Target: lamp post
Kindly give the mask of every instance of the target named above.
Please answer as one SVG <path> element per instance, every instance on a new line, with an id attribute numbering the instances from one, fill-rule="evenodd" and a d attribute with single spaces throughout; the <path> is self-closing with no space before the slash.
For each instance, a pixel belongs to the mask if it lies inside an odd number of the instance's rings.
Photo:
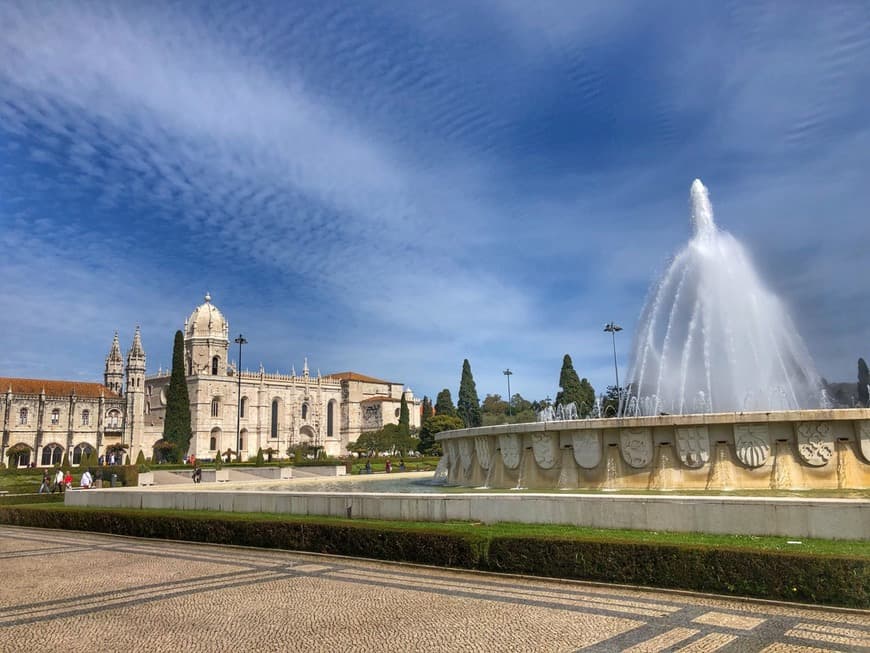
<path id="1" fill-rule="evenodd" d="M 617 417 L 620 417 L 621 407 L 621 389 L 619 384 L 617 360 L 615 342 L 615 333 L 622 330 L 622 327 L 621 327 L 612 321 L 604 326 L 604 332 L 610 332 L 612 336 L 613 352 L 615 374 L 617 394 Z"/>
<path id="2" fill-rule="evenodd" d="M 237 369 L 238 384 L 237 411 L 237 462 L 241 462 L 241 446 L 240 429 L 241 407 L 241 368 L 242 346 L 248 342 L 241 334 L 233 341 L 239 345 L 238 370 Z"/>
<path id="3" fill-rule="evenodd" d="M 508 368 L 503 371 L 503 373 L 507 378 L 508 400 L 508 416 L 511 416 L 511 399 L 510 380 L 510 376 L 514 373 Z"/>

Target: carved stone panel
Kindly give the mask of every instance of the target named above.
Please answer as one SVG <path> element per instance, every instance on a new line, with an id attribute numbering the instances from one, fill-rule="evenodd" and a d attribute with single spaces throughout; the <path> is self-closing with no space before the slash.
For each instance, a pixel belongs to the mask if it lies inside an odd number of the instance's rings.
<path id="1" fill-rule="evenodd" d="M 482 468 L 486 470 L 490 470 L 492 456 L 491 447 L 492 439 L 485 436 L 476 436 L 474 439 L 475 452 L 479 463 Z"/>
<path id="2" fill-rule="evenodd" d="M 459 464 L 460 464 L 458 452 L 458 447 L 455 439 L 451 439 L 446 442 L 446 449 L 448 453 L 449 458 L 449 462 L 452 468 L 458 468 Z"/>
<path id="3" fill-rule="evenodd" d="M 832 425 L 827 422 L 803 422 L 798 425 L 796 430 L 797 446 L 800 457 L 808 464 L 814 466 L 823 466 L 829 461 L 835 451 Z"/>
<path id="4" fill-rule="evenodd" d="M 533 453 L 538 466 L 543 469 L 550 469 L 554 467 L 558 458 L 559 446 L 559 436 L 551 433 L 533 433 L 531 437 Z"/>
<path id="5" fill-rule="evenodd" d="M 592 469 L 596 467 L 600 464 L 602 456 L 601 434 L 599 430 L 591 430 L 572 434 L 573 455 L 576 462 L 580 467 L 587 469 Z"/>
<path id="6" fill-rule="evenodd" d="M 745 466 L 752 468 L 759 467 L 765 464 L 770 454 L 770 438 L 767 424 L 739 424 L 734 426 L 734 433 L 735 451 L 738 458 Z"/>
<path id="7" fill-rule="evenodd" d="M 680 427 L 676 428 L 676 438 L 678 455 L 685 466 L 692 468 L 700 468 L 708 462 L 710 455 L 710 449 L 708 431 L 707 426 L 693 426 L 691 427 Z"/>
<path id="8" fill-rule="evenodd" d="M 472 462 L 472 456 L 474 449 L 473 441 L 469 438 L 460 438 L 458 441 L 459 457 L 462 468 L 466 473 L 470 470 Z"/>
<path id="9" fill-rule="evenodd" d="M 856 425 L 856 433 L 858 440 L 861 453 L 866 461 L 870 462 L 870 420 L 863 420 L 855 423 Z"/>
<path id="10" fill-rule="evenodd" d="M 522 448 L 520 436 L 515 434 L 499 434 L 498 439 L 503 462 L 506 468 L 511 469 L 515 469 L 519 466 Z"/>
<path id="11" fill-rule="evenodd" d="M 647 466 L 651 462 L 653 452 L 652 441 L 652 437 L 650 429 L 622 429 L 619 434 L 620 442 L 620 447 L 623 458 L 628 465 L 634 468 L 642 468 Z"/>

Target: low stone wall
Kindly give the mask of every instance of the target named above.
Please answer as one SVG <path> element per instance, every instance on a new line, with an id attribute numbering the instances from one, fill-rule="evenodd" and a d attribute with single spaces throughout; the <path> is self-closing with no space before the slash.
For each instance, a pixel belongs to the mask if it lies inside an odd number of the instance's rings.
<path id="1" fill-rule="evenodd" d="M 870 409 L 847 409 L 748 413 L 736 413 L 558 421 L 474 428 L 438 433 L 435 438 L 443 445 L 448 484 L 475 487 L 550 489 L 724 490 L 741 489 L 870 489 Z"/>
<path id="2" fill-rule="evenodd" d="M 797 499 L 793 498 L 525 494 L 450 494 L 241 492 L 206 490 L 163 491 L 156 488 L 144 490 L 131 489 L 93 490 L 65 494 L 65 504 L 75 506 L 252 512 L 416 521 L 463 521 L 562 524 L 599 528 L 782 536 L 792 538 L 861 539 L 870 540 L 870 501 L 843 499 Z"/>

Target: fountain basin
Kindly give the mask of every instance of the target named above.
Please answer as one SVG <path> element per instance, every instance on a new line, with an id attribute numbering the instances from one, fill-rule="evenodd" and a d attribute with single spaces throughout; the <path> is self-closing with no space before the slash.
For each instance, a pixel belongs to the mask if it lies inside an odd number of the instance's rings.
<path id="1" fill-rule="evenodd" d="M 492 426 L 441 432 L 435 436 L 445 450 L 441 468 L 448 484 L 467 487 L 553 489 L 636 490 L 768 490 L 865 489 L 870 487 L 870 409 L 824 409 L 761 412 L 723 413 L 561 421 Z"/>

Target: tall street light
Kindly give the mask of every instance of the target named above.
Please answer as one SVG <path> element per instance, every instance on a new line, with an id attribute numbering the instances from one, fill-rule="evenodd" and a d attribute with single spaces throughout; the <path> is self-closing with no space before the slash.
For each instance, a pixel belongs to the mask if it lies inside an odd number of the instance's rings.
<path id="1" fill-rule="evenodd" d="M 617 394 L 617 417 L 619 416 L 621 407 L 621 389 L 619 383 L 617 359 L 615 343 L 615 333 L 622 330 L 622 327 L 621 327 L 612 321 L 604 326 L 604 332 L 610 332 L 612 336 L 613 352 L 615 374 Z"/>
<path id="2" fill-rule="evenodd" d="M 237 421 L 237 462 L 241 462 L 241 446 L 240 429 L 241 407 L 241 402 L 242 398 L 241 393 L 241 372 L 242 350 L 242 345 L 248 342 L 241 334 L 233 341 L 239 345 L 238 370 L 237 369 L 238 384 Z"/>
<path id="3" fill-rule="evenodd" d="M 510 376 L 514 373 L 508 368 L 503 371 L 503 374 L 507 377 L 508 399 L 508 415 L 511 416 L 511 399 L 510 380 Z"/>

